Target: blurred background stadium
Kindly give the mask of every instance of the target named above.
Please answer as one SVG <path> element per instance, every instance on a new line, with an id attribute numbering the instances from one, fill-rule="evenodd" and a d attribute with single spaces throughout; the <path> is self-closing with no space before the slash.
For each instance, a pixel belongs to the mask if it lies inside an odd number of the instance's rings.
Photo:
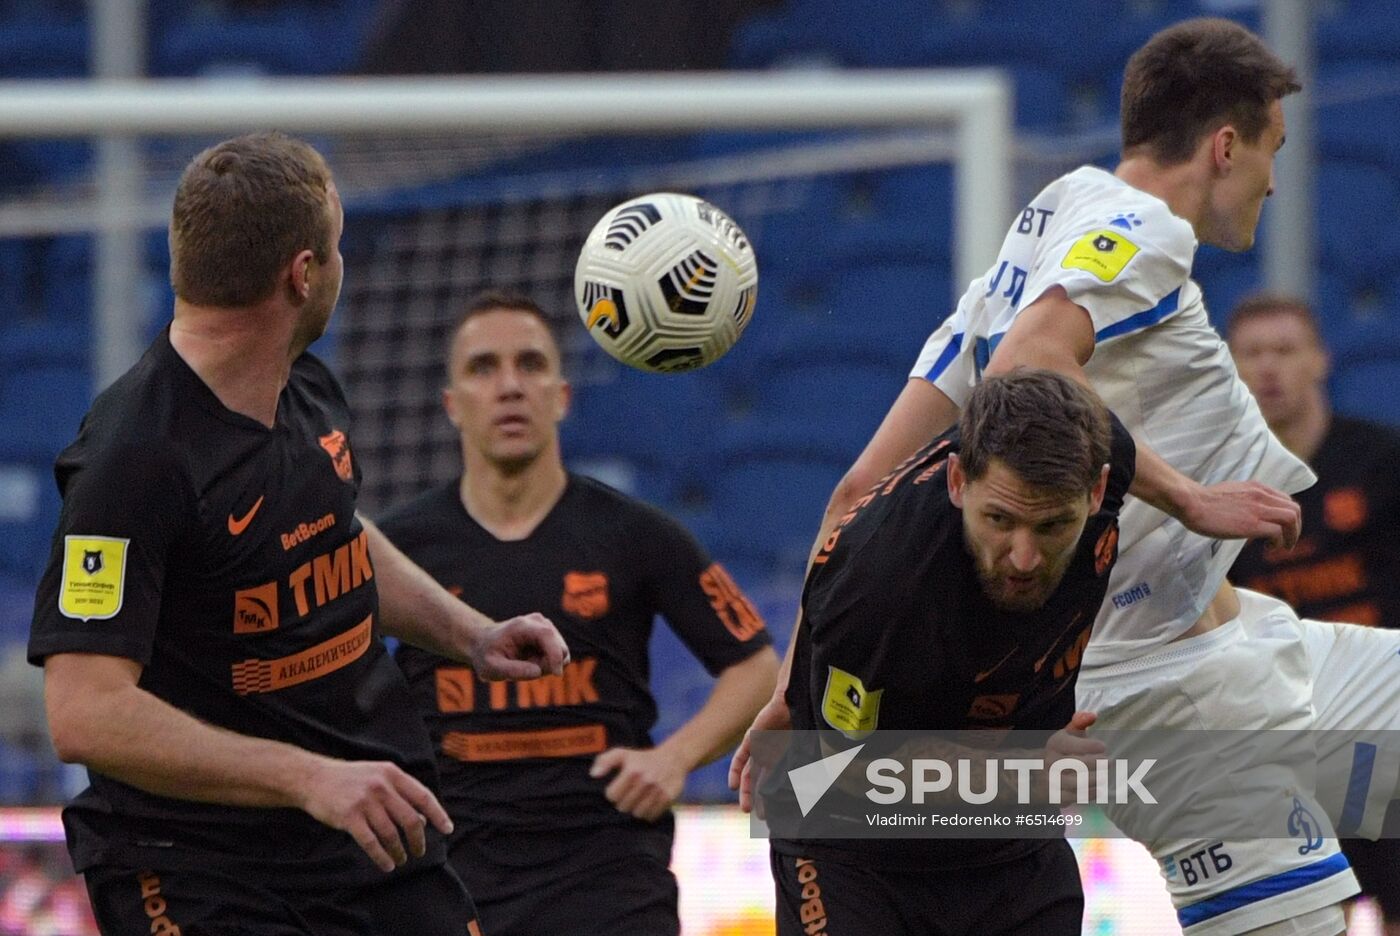
<path id="1" fill-rule="evenodd" d="M 852 70 L 997 68 L 1010 83 L 1013 135 L 996 153 L 979 153 L 957 126 L 945 123 L 637 132 L 608 129 L 307 133 L 294 117 L 280 128 L 307 135 L 328 154 L 346 203 L 346 285 L 333 329 L 319 347 L 349 386 L 369 514 L 459 471 L 455 437 L 436 404 L 446 331 L 465 297 L 488 285 L 532 290 L 559 318 L 577 403 L 564 431 L 569 463 L 666 508 L 689 525 L 755 598 L 781 643 L 791 625 L 804 559 L 827 496 L 897 393 L 923 339 L 950 310 L 967 264 L 987 263 L 995 249 L 967 242 L 968 219 L 989 221 L 998 241 L 1012 210 L 1053 177 L 1085 161 L 1111 168 L 1116 156 L 1117 87 L 1127 55 L 1158 28 L 1189 15 L 1226 15 L 1262 32 L 1304 74 L 1308 91 L 1288 101 L 1289 134 L 1260 246 L 1244 257 L 1202 249 L 1196 271 L 1216 316 L 1265 284 L 1313 298 L 1334 356 L 1333 395 L 1339 411 L 1400 424 L 1400 285 L 1393 272 L 1400 255 L 1400 3 L 1384 0 L 344 0 L 0 0 L 0 81 L 0 117 L 0 477 L 0 805 L 53 806 L 84 783 L 52 758 L 43 727 L 40 674 L 22 661 L 33 593 L 58 511 L 50 464 L 98 389 L 127 366 L 170 316 L 165 219 L 176 175 L 194 151 L 226 134 L 45 135 L 16 116 L 41 80 L 174 79 L 196 94 L 272 95 L 289 76 L 540 75 L 606 71 L 642 90 L 653 84 L 631 72 L 774 74 L 837 84 Z M 729 357 L 698 373 L 664 377 L 625 370 L 597 349 L 578 325 L 571 294 L 576 251 L 593 222 L 616 201 L 663 188 L 707 196 L 740 222 L 759 253 L 760 297 L 751 329 Z M 690 933 L 762 933 L 769 898 L 764 851 L 728 809 L 687 811 L 677 856 Z M 50 813 L 0 812 L 0 836 L 17 843 L 0 853 L 0 933 L 85 933 L 81 890 L 73 888 Z M 1086 933 L 1175 932 L 1150 860 L 1128 843 L 1078 842 L 1091 898 Z M 662 627 L 653 648 L 663 735 L 703 702 L 709 680 Z M 1003 204 L 961 204 L 958 164 L 1005 162 Z M 728 804 L 722 763 L 695 775 L 686 793 L 691 804 Z"/>

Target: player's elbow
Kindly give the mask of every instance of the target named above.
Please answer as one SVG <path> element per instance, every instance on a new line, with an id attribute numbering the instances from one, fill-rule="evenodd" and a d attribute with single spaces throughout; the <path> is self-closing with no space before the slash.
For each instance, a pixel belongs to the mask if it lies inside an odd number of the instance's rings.
<path id="1" fill-rule="evenodd" d="M 87 764 L 91 757 L 93 727 L 74 715 L 73 706 L 56 705 L 50 700 L 47 705 L 47 716 L 50 739 L 58 759 L 65 763 Z"/>
<path id="2" fill-rule="evenodd" d="M 855 505 L 856 501 L 882 477 L 859 462 L 845 473 L 836 486 L 828 503 L 827 519 L 842 517 Z"/>
<path id="3" fill-rule="evenodd" d="M 105 738 L 111 735 L 117 707 L 107 694 L 97 687 L 75 684 L 63 669 L 48 665 L 46 669 L 45 692 L 45 709 L 51 743 L 58 758 L 65 763 L 93 764 Z"/>

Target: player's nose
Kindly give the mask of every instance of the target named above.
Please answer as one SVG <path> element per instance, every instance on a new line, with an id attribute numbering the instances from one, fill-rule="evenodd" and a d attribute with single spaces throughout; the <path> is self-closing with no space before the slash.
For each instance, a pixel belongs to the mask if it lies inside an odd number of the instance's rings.
<path id="1" fill-rule="evenodd" d="M 1041 553 L 1030 530 L 1019 530 L 1012 533 L 1011 548 L 1009 554 L 1009 558 L 1013 567 L 1017 572 L 1026 573 L 1033 571 L 1041 564 L 1042 558 Z"/>

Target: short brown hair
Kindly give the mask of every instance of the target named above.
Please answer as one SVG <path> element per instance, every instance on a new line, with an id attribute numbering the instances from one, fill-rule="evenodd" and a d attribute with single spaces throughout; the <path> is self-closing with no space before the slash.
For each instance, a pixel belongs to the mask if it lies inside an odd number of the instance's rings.
<path id="1" fill-rule="evenodd" d="M 1126 68 L 1121 95 L 1121 129 L 1123 153 L 1144 146 L 1161 165 L 1175 165 L 1190 159 L 1201 137 L 1226 122 L 1233 124 L 1246 142 L 1255 142 L 1268 124 L 1268 110 L 1272 102 L 1301 89 L 1293 69 L 1279 59 L 1256 35 L 1229 19 L 1200 18 L 1183 21 L 1157 33 L 1131 57 Z"/>
<path id="2" fill-rule="evenodd" d="M 171 283 L 176 296 L 194 304 L 227 307 L 248 306 L 268 298 L 274 290 L 278 273 L 300 250 L 311 249 L 319 261 L 328 262 L 332 249 L 332 224 L 327 207 L 332 175 L 323 157 L 306 142 L 275 132 L 262 132 L 229 139 L 199 153 L 184 170 L 175 193 L 170 229 Z"/>
<path id="3" fill-rule="evenodd" d="M 1238 327 L 1247 322 L 1276 315 L 1290 315 L 1302 321 L 1308 328 L 1318 343 L 1322 344 L 1321 331 L 1317 317 L 1308 303 L 1297 297 L 1280 293 L 1258 292 L 1247 296 L 1236 305 L 1230 314 L 1227 325 L 1227 340 L 1233 340 Z"/>
<path id="4" fill-rule="evenodd" d="M 973 391 L 963 409 L 959 424 L 961 439 L 959 458 L 969 481 L 979 480 L 987 473 L 993 460 L 1000 460 L 1024 482 L 1036 489 L 1069 496 L 1087 495 L 1093 489 L 1110 454 L 1110 423 L 1107 409 L 1094 392 L 1053 371 L 1018 368 L 1007 374 L 984 379 Z"/>
<path id="5" fill-rule="evenodd" d="M 556 326 L 546 311 L 533 297 L 522 291 L 505 288 L 488 288 L 477 293 L 471 297 L 449 333 L 450 341 L 455 342 L 456 336 L 467 322 L 481 315 L 497 311 L 518 311 L 536 318 L 544 327 L 558 354 L 559 342 Z M 449 382 L 452 378 L 450 355 L 447 364 Z"/>

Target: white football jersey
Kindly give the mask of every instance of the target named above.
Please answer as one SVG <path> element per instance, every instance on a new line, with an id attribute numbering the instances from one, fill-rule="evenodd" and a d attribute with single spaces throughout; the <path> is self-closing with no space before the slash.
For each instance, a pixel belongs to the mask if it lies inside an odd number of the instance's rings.
<path id="1" fill-rule="evenodd" d="M 1103 399 L 1140 442 L 1148 445 L 1182 473 L 1202 483 L 1255 479 L 1293 494 L 1316 481 L 1311 471 L 1274 437 L 1234 365 L 1225 342 L 1209 323 L 1199 286 L 1189 278 L 1197 243 L 1190 223 L 1172 214 L 1164 202 L 1095 167 L 1083 167 L 1053 182 L 1036 197 L 1011 226 L 997 260 L 986 275 L 973 282 L 950 317 L 929 337 L 911 375 L 929 380 L 961 406 L 1019 311 L 1057 285 L 1091 314 L 1097 345 L 1084 370 Z M 1129 660 L 1172 640 L 1199 619 L 1243 545 L 1243 541 L 1215 541 L 1190 533 L 1177 521 L 1137 499 L 1129 498 L 1121 515 L 1120 556 L 1082 664 L 1087 668 Z"/>

